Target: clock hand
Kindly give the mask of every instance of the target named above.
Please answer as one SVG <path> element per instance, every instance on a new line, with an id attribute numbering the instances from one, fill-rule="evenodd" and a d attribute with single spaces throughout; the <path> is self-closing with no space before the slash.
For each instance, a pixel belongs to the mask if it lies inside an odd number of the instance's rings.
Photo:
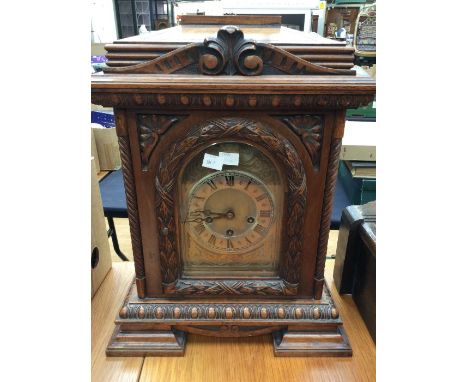
<path id="1" fill-rule="evenodd" d="M 195 210 L 191 212 L 190 211 L 190 215 L 200 215 L 200 212 L 201 214 L 209 216 L 214 215 L 213 218 L 216 216 L 223 217 L 228 217 L 232 215 L 233 217 L 233 212 L 230 210 L 226 212 L 223 213 L 219 212 L 215 212 L 208 210 Z"/>
<path id="2" fill-rule="evenodd" d="M 211 223 L 214 219 L 225 218 L 229 219 L 233 219 L 235 216 L 234 212 L 231 210 L 226 211 L 228 212 L 222 213 L 212 212 L 208 210 L 197 210 L 191 212 L 191 215 L 199 216 L 200 212 L 204 214 L 209 215 L 203 218 L 201 216 L 191 220 L 185 220 L 184 223 L 189 222 L 195 222 L 199 223 L 205 221 L 209 223 Z M 210 216 L 213 215 L 215 216 Z"/>
<path id="3" fill-rule="evenodd" d="M 218 219 L 223 217 L 225 216 L 208 216 L 204 218 L 198 217 L 194 219 L 190 220 L 185 220 L 184 223 L 191 222 L 196 222 L 198 223 L 206 221 L 206 222 L 211 223 L 214 219 Z"/>

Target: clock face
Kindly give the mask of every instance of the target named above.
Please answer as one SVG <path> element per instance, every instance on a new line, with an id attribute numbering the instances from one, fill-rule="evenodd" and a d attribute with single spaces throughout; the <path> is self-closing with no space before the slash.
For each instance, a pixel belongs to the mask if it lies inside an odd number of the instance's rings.
<path id="1" fill-rule="evenodd" d="M 178 186 L 179 200 L 179 224 L 180 250 L 183 262 L 183 275 L 189 277 L 202 277 L 277 276 L 282 232 L 283 203 L 285 190 L 284 182 L 279 170 L 267 153 L 249 144 L 238 142 L 223 142 L 209 146 L 189 159 L 182 171 Z M 223 161 L 219 162 L 220 158 L 228 158 Z"/>
<path id="2" fill-rule="evenodd" d="M 188 231 L 193 239 L 200 245 L 213 251 L 225 253 L 242 253 L 254 249 L 267 237 L 275 216 L 275 206 L 272 194 L 264 183 L 252 175 L 243 172 L 229 170 L 217 172 L 202 179 L 195 185 L 189 196 L 188 209 L 188 214 L 185 221 Z"/>

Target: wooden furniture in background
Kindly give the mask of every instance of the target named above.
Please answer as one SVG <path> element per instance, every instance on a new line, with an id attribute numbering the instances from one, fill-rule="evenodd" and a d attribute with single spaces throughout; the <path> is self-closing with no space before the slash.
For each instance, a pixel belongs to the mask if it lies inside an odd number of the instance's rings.
<path id="1" fill-rule="evenodd" d="M 180 25 L 243 25 L 241 26 L 250 25 L 260 26 L 263 25 L 281 25 L 282 16 L 242 15 L 211 16 L 209 15 L 180 15 L 178 18 L 180 22 Z"/>
<path id="2" fill-rule="evenodd" d="M 336 69 L 310 63 L 273 44 L 275 34 L 259 27 L 262 40 L 249 40 L 237 26 L 227 26 L 219 29 L 216 36 L 192 43 L 157 58 L 129 66 L 107 68 L 104 75 L 92 77 L 92 103 L 114 107 L 129 214 L 136 278 L 119 312 L 116 329 L 106 351 L 112 356 L 184 355 L 187 333 L 224 337 L 255 336 L 273 332 L 274 355 L 296 356 L 313 355 L 351 356 L 351 349 L 339 313 L 324 282 L 325 258 L 346 108 L 367 104 L 374 99 L 375 81 L 358 76 L 351 69 Z M 262 195 L 245 197 L 245 206 L 268 200 L 268 211 L 260 211 L 258 204 L 246 222 L 260 222 L 240 239 L 230 240 L 233 233 L 229 228 L 222 239 L 214 235 L 204 244 L 186 246 L 192 208 L 185 201 L 199 199 L 199 237 L 209 231 L 213 218 L 205 203 L 221 189 L 236 189 L 239 196 L 251 185 Z M 240 155 L 241 161 L 252 163 L 240 174 L 234 169 L 208 173 L 209 180 L 216 176 L 216 182 L 196 177 L 194 191 L 203 187 L 215 190 L 211 195 L 184 191 L 186 169 L 201 168 L 201 154 L 222 145 L 247 146 L 257 153 L 253 162 Z M 235 197 L 219 200 L 227 209 L 216 214 L 237 224 L 243 202 L 235 203 Z M 142 45 L 158 45 L 166 35 L 162 33 L 147 37 Z M 247 252 L 238 248 L 239 240 L 251 244 L 253 239 L 260 244 Z M 339 43 L 315 41 L 314 48 L 318 50 L 332 45 L 345 50 Z M 279 232 L 273 236 L 264 228 L 273 221 Z M 265 269 L 262 260 L 267 254 L 275 256 Z M 225 249 L 212 249 L 217 240 L 225 243 Z M 263 162 L 268 162 L 267 171 L 256 174 Z M 115 44 L 120 46 L 137 40 L 130 38 Z M 273 180 L 264 184 L 262 178 L 267 175 Z M 200 265 L 192 265 L 192 259 L 200 259 Z M 190 34 L 178 36 L 184 42 Z"/>
<path id="3" fill-rule="evenodd" d="M 353 44 L 356 50 L 355 54 L 362 57 L 376 57 L 376 4 L 374 3 L 363 7 L 357 18 L 357 20 L 354 31 L 354 39 Z"/>
<path id="4" fill-rule="evenodd" d="M 353 34 L 355 30 L 356 26 L 357 17 L 360 10 L 359 6 L 349 7 L 350 6 L 342 7 L 337 6 L 328 10 L 326 16 L 325 27 L 325 31 L 328 31 L 331 24 L 335 25 L 337 29 L 341 28 L 345 28 L 348 33 Z M 326 34 L 326 37 L 336 37 L 330 34 Z"/>
<path id="5" fill-rule="evenodd" d="M 313 32 L 317 33 L 318 29 L 318 24 L 319 16 L 317 15 L 312 15 L 312 32 Z"/>
<path id="6" fill-rule="evenodd" d="M 350 206 L 343 211 L 337 247 L 333 277 L 336 287 L 340 294 L 352 294 L 354 300 L 374 341 L 376 340 L 376 202 L 371 202 L 361 206 Z"/>

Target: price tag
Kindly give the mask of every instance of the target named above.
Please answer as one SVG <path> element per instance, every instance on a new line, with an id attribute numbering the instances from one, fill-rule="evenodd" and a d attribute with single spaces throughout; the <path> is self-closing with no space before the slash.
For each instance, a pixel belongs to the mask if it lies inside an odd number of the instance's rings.
<path id="1" fill-rule="evenodd" d="M 204 167 L 213 169 L 218 170 L 222 170 L 223 165 L 224 163 L 222 158 L 218 156 L 205 153 L 202 165 Z"/>
<path id="2" fill-rule="evenodd" d="M 223 163 L 227 165 L 238 166 L 239 162 L 239 153 L 234 153 L 220 152 L 218 156 L 222 159 Z"/>

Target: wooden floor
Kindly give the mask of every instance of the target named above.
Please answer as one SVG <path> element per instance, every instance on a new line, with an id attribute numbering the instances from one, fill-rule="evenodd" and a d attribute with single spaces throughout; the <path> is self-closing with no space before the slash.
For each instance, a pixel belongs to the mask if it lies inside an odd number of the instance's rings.
<path id="1" fill-rule="evenodd" d="M 291 381 L 309 382 L 324 381 L 375 381 L 376 366 L 375 355 L 375 346 L 350 296 L 339 296 L 332 282 L 332 276 L 334 260 L 327 260 L 326 269 L 326 278 L 336 305 L 341 315 L 354 352 L 353 357 L 348 358 L 274 357 L 273 353 L 271 335 L 249 338 L 233 339 L 206 337 L 189 334 L 184 357 L 105 357 L 105 349 L 114 327 L 113 321 L 123 300 L 134 275 L 133 262 L 124 263 L 115 254 L 113 267 L 92 300 L 92 378 L 93 382 L 112 381 L 210 382 Z M 131 250 L 127 219 L 115 219 L 122 251 L 130 258 Z M 336 249 L 337 231 L 331 231 L 328 256 L 333 255 Z"/>

